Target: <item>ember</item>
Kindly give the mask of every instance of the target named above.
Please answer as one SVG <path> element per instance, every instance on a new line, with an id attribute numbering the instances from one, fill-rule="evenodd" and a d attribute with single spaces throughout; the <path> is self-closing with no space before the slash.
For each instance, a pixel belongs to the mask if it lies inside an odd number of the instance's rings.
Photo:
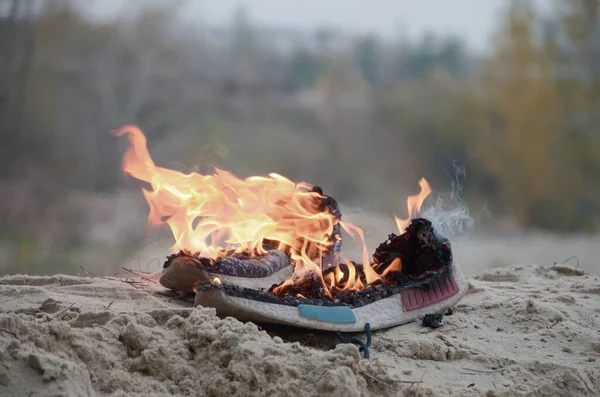
<path id="1" fill-rule="evenodd" d="M 144 134 L 136 126 L 126 126 L 114 133 L 118 136 L 128 135 L 130 146 L 123 161 L 123 170 L 135 178 L 150 184 L 151 190 L 141 189 L 150 207 L 148 221 L 149 227 L 166 223 L 172 230 L 175 241 L 172 250 L 180 253 L 169 257 L 165 265 L 165 272 L 178 266 L 201 270 L 188 283 L 197 281 L 210 287 L 231 288 L 229 279 L 267 278 L 287 266 L 293 267 L 293 274 L 272 284 L 267 294 L 275 298 L 286 298 L 351 302 L 357 297 L 392 293 L 389 289 L 442 270 L 452 259 L 449 242 L 435 234 L 430 222 L 424 219 L 418 219 L 408 224 L 417 214 L 423 201 L 431 191 L 425 179 L 420 180 L 421 192 L 407 200 L 409 219 L 396 219 L 401 235 L 390 235 L 388 240 L 377 248 L 371 264 L 361 228 L 341 221 L 341 214 L 335 200 L 324 194 L 321 188 L 302 183 L 295 183 L 277 174 L 271 174 L 267 177 L 250 177 L 242 180 L 227 172 L 217 169 L 215 175 L 186 174 L 156 166 L 148 153 Z M 362 265 L 352 262 L 340 263 L 341 229 L 360 239 L 363 245 Z M 169 282 L 172 288 L 179 284 L 176 277 Z"/>

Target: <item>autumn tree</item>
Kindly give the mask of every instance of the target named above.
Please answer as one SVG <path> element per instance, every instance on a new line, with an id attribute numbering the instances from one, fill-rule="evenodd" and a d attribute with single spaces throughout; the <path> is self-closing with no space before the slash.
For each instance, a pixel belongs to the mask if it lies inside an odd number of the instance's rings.
<path id="1" fill-rule="evenodd" d="M 559 87 L 566 115 L 563 137 L 570 163 L 575 167 L 574 174 L 579 175 L 581 198 L 578 207 L 584 217 L 600 213 L 600 186 L 597 181 L 600 170 L 600 136 L 597 131 L 600 122 L 600 0 L 566 0 L 556 2 L 556 18 L 557 34 L 553 43 L 555 60 L 560 71 L 559 80 Z"/>
<path id="2" fill-rule="evenodd" d="M 496 50 L 491 60 L 485 64 L 481 88 L 484 101 L 480 132 L 475 138 L 474 149 L 480 160 L 497 180 L 501 196 L 514 211 L 517 218 L 525 225 L 534 225 L 551 228 L 575 228 L 577 199 L 582 195 L 582 187 L 578 178 L 573 177 L 573 167 L 567 160 L 562 134 L 565 115 L 556 81 L 556 68 L 551 55 L 536 32 L 536 15 L 530 3 L 514 1 L 511 6 L 496 40 Z"/>

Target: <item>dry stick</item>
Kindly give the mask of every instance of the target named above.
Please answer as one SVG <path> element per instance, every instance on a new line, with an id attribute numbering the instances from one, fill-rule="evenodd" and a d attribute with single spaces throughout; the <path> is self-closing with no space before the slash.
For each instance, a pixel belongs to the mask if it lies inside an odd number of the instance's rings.
<path id="1" fill-rule="evenodd" d="M 97 277 L 94 275 L 82 266 L 80 266 L 80 268 L 84 273 L 85 276 L 95 278 L 93 277 Z"/>
<path id="2" fill-rule="evenodd" d="M 142 282 L 133 280 L 119 278 L 99 276 L 94 275 L 82 266 L 80 266 L 81 270 L 83 271 L 86 276 L 93 278 L 98 278 L 106 280 L 115 281 L 126 283 L 135 288 L 138 289 L 140 288 L 135 284 L 142 284 Z M 136 277 L 145 278 L 144 276 L 137 274 L 133 272 L 128 269 L 122 268 L 127 272 Z M 152 280 L 148 279 L 148 281 L 156 282 Z"/>
<path id="3" fill-rule="evenodd" d="M 480 373 L 491 374 L 498 372 L 496 371 L 492 371 L 480 370 L 474 369 L 463 367 L 462 369 L 464 370 L 476 372 Z"/>
<path id="4" fill-rule="evenodd" d="M 361 369 L 359 371 L 362 375 L 370 378 L 384 385 L 393 389 L 398 389 L 394 385 L 379 378 L 373 375 L 368 373 Z M 412 381 L 396 380 L 392 380 L 392 382 L 400 384 L 409 384 L 413 385 L 417 383 L 422 383 L 422 381 Z"/>
<path id="5" fill-rule="evenodd" d="M 565 264 L 569 261 L 574 259 L 576 261 L 576 265 L 575 269 L 578 269 L 580 264 L 579 259 L 577 256 L 572 256 L 568 258 L 567 258 L 560 263 L 561 265 Z"/>
<path id="6" fill-rule="evenodd" d="M 56 318 L 63 314 L 73 307 L 75 304 L 76 303 L 72 303 L 71 305 L 53 317 L 52 317 L 47 321 L 51 321 Z"/>
<path id="7" fill-rule="evenodd" d="M 421 378 L 417 384 L 416 394 L 418 395 L 420 388 L 421 384 L 423 383 L 422 381 L 426 374 L 427 374 L 425 371 L 421 377 Z M 414 385 L 413 383 L 409 388 L 408 390 L 410 391 Z"/>
<path id="8" fill-rule="evenodd" d="M 15 332 L 4 329 L 0 329 L 0 332 L 4 332 L 12 335 L 17 339 L 18 339 L 18 337 L 16 333 Z"/>
<path id="9" fill-rule="evenodd" d="M 549 328 L 549 329 L 554 327 L 556 325 L 562 321 L 563 320 L 555 320 L 555 322 L 547 328 Z"/>
<path id="10" fill-rule="evenodd" d="M 80 268 L 84 273 L 87 277 L 104 279 L 105 280 L 115 281 L 119 281 L 123 282 L 123 280 L 118 278 L 101 276 L 94 275 L 94 274 L 90 272 L 82 266 L 80 266 Z"/>
<path id="11" fill-rule="evenodd" d="M 136 284 L 141 284 L 141 282 L 133 280 L 126 279 L 122 281 L 128 284 L 136 289 L 140 289 L 139 288 Z"/>
<path id="12" fill-rule="evenodd" d="M 109 309 L 116 300 L 117 298 L 115 297 L 106 307 L 104 310 L 105 310 L 105 311 Z"/>
<path id="13" fill-rule="evenodd" d="M 591 352 L 582 352 L 582 354 L 596 356 L 600 357 L 600 354 Z"/>
<path id="14" fill-rule="evenodd" d="M 568 276 L 581 276 L 585 275 L 585 271 L 578 270 L 580 263 L 578 256 L 572 256 L 565 259 L 559 263 L 555 262 L 550 266 L 550 270 L 553 270 Z M 572 260 L 576 260 L 576 264 L 575 269 L 567 266 L 561 266 Z"/>
<path id="15" fill-rule="evenodd" d="M 151 282 L 155 284 L 157 284 L 157 282 L 156 281 L 149 278 L 140 273 L 133 271 L 133 270 L 122 267 L 123 270 L 129 274 L 139 277 L 149 282 Z"/>

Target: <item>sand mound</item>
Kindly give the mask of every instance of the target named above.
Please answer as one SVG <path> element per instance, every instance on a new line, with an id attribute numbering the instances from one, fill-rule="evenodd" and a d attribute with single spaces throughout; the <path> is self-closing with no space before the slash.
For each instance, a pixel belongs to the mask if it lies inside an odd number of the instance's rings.
<path id="1" fill-rule="evenodd" d="M 334 340 L 331 334 L 281 330 L 266 332 L 251 323 L 242 323 L 232 318 L 218 319 L 212 309 L 192 308 L 188 302 L 161 296 L 154 286 L 140 287 L 117 281 L 66 276 L 41 277 L 15 276 L 0 278 L 0 396 L 312 396 L 391 396 L 398 395 L 431 396 L 505 396 L 524 395 L 547 396 L 597 396 L 600 392 L 600 282 L 596 276 L 562 272 L 545 267 L 531 265 L 495 270 L 472 279 L 473 292 L 459 303 L 442 328 L 432 331 L 416 323 L 374 333 L 370 360 L 363 359 L 354 345 L 340 345 L 333 351 L 326 350 Z"/>

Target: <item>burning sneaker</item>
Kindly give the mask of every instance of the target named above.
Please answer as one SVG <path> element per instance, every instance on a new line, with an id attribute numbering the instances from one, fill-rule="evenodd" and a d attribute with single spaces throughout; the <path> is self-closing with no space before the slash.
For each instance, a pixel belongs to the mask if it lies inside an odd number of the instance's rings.
<path id="1" fill-rule="evenodd" d="M 220 316 L 233 316 L 241 320 L 274 323 L 312 329 L 352 332 L 362 332 L 368 322 L 373 330 L 400 325 L 419 319 L 430 313 L 442 313 L 462 299 L 468 288 L 468 283 L 458 267 L 454 264 L 449 241 L 436 234 L 429 220 L 420 218 L 412 221 L 404 234 L 390 235 L 388 240 L 380 245 L 373 256 L 375 264 L 365 266 L 352 263 L 342 264 L 328 269 L 322 273 L 322 278 L 317 272 L 294 277 L 265 291 L 215 283 L 199 283 L 196 287 L 196 305 L 215 308 Z"/>
<path id="2" fill-rule="evenodd" d="M 215 307 L 219 315 L 230 315 L 244 320 L 263 321 L 326 330 L 361 331 L 368 322 L 373 330 L 406 323 L 432 312 L 442 311 L 458 302 L 467 291 L 466 281 L 453 261 L 449 241 L 436 234 L 430 222 L 424 219 L 414 219 L 430 190 L 424 178 L 420 181 L 421 193 L 408 199 L 409 218 L 405 221 L 396 218 L 401 235 L 393 235 L 375 251 L 372 264 L 365 247 L 362 265 L 352 262 L 340 263 L 341 229 L 364 240 L 362 230 L 341 220 L 341 214 L 335 200 L 323 194 L 322 189 L 303 183 L 295 183 L 277 174 L 271 174 L 267 177 L 250 177 L 242 180 L 227 172 L 217 169 L 214 175 L 186 174 L 156 166 L 149 155 L 144 134 L 136 126 L 126 126 L 114 133 L 128 136 L 130 145 L 123 161 L 123 170 L 137 179 L 147 183 L 152 189 L 142 189 L 150 208 L 148 226 L 169 225 L 175 240 L 173 252 L 164 265 L 160 281 L 163 286 L 178 291 L 196 291 L 196 305 Z"/>

